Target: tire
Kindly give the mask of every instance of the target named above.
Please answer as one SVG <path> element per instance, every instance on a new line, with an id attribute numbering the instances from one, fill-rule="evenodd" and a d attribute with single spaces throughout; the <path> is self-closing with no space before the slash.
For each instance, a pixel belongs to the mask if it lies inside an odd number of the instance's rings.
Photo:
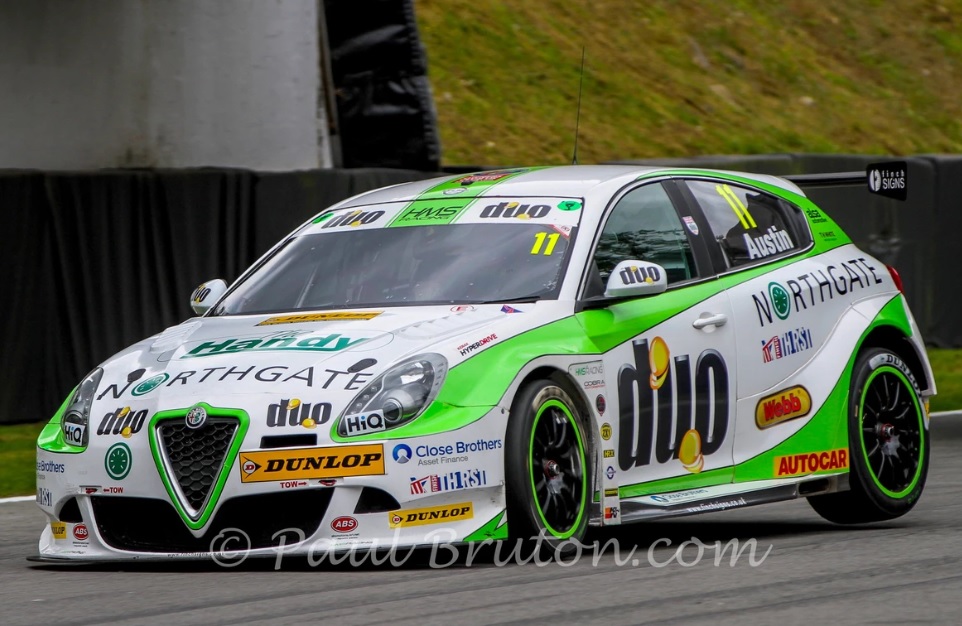
<path id="1" fill-rule="evenodd" d="M 505 457 L 508 529 L 511 540 L 527 547 L 539 547 L 543 553 L 564 556 L 579 549 L 576 543 L 583 540 L 587 528 L 592 490 L 590 465 L 588 461 L 589 442 L 585 434 L 581 412 L 569 393 L 554 381 L 538 380 L 525 387 L 513 402 L 507 431 Z"/>
<path id="2" fill-rule="evenodd" d="M 861 352 L 855 363 L 849 395 L 849 429 L 850 491 L 810 497 L 809 501 L 816 512 L 829 521 L 841 524 L 854 524 L 889 520 L 902 516 L 914 507 L 924 488 L 930 458 L 930 443 L 925 414 L 914 377 L 907 365 L 891 349 L 871 348 Z"/>

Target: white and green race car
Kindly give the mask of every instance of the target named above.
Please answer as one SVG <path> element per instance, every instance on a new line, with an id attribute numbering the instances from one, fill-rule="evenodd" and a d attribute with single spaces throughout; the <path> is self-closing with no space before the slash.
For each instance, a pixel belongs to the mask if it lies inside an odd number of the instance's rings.
<path id="1" fill-rule="evenodd" d="M 49 520 L 38 544 L 42 560 L 205 559 L 224 549 L 271 555 L 283 538 L 285 553 L 315 554 L 352 547 L 425 545 L 443 529 L 455 543 L 541 536 L 554 543 L 582 538 L 588 528 L 806 497 L 818 513 L 836 523 L 888 520 L 910 511 L 922 492 L 930 456 L 927 401 L 936 391 L 932 371 L 896 272 L 857 247 L 794 183 L 781 178 L 720 171 L 616 166 L 573 166 L 503 170 L 404 184 L 365 193 L 325 210 L 281 241 L 229 287 L 221 280 L 205 282 L 190 298 L 197 316 L 130 347 L 93 370 L 69 396 L 38 439 L 37 501 Z M 242 537 L 232 546 L 213 546 L 227 532 Z"/>

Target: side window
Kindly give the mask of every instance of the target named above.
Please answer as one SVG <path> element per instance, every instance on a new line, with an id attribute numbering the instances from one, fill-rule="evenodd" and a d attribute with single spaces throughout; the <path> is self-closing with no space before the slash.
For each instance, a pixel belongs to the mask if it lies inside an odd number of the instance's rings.
<path id="1" fill-rule="evenodd" d="M 621 198 L 607 219 L 594 255 L 594 261 L 600 276 L 589 282 L 587 296 L 602 293 L 609 275 L 618 262 L 629 259 L 643 260 L 659 264 L 665 268 L 669 285 L 697 277 L 692 251 L 683 226 L 665 189 L 661 184 L 647 184 L 631 191 Z"/>
<path id="2" fill-rule="evenodd" d="M 769 194 L 721 181 L 688 181 L 687 184 L 704 213 L 729 267 L 737 267 L 790 254 L 806 247 L 811 243 L 811 235 L 800 209 L 785 201 Z"/>

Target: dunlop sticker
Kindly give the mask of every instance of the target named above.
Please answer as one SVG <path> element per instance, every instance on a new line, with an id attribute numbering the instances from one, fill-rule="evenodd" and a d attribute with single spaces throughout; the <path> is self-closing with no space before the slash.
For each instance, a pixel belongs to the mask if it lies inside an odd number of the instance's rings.
<path id="1" fill-rule="evenodd" d="M 390 528 L 396 528 L 467 520 L 473 518 L 473 507 L 471 503 L 460 503 L 436 507 L 395 511 L 388 513 Z"/>
<path id="2" fill-rule="evenodd" d="M 242 483 L 317 479 L 353 476 L 380 475 L 385 474 L 383 448 L 382 443 L 350 446 L 335 446 L 315 448 L 285 449 L 245 452 L 239 454 Z"/>
<path id="3" fill-rule="evenodd" d="M 51 522 L 50 525 L 51 531 L 54 539 L 67 539 L 67 532 L 66 523 L 62 522 Z"/>

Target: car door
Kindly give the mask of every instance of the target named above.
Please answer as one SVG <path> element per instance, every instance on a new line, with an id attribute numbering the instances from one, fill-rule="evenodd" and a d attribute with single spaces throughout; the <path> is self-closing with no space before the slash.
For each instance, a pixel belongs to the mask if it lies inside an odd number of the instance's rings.
<path id="1" fill-rule="evenodd" d="M 703 212 L 725 267 L 718 268 L 721 281 L 726 287 L 737 322 L 734 326 L 738 348 L 737 367 L 739 374 L 735 417 L 734 460 L 737 466 L 790 438 L 811 417 L 813 405 L 820 403 L 836 381 L 810 364 L 838 320 L 829 285 L 821 286 L 830 293 L 819 295 L 819 282 L 829 283 L 818 276 L 820 261 L 804 259 L 803 253 L 812 245 L 811 233 L 800 208 L 761 190 L 723 180 L 688 180 L 683 191 Z M 771 460 L 754 468 L 742 464 L 736 471 L 736 482 L 774 477 Z"/>
<path id="2" fill-rule="evenodd" d="M 614 197 L 590 258 L 583 291 L 585 309 L 577 316 L 603 355 L 603 386 L 597 379 L 582 382 L 591 404 L 600 408 L 602 455 L 599 467 L 605 494 L 618 487 L 621 498 L 727 483 L 732 480 L 733 406 L 736 385 L 735 342 L 730 301 L 717 282 L 704 238 L 709 231 L 702 217 L 677 211 L 682 201 L 672 180 L 635 184 Z M 665 269 L 669 287 L 663 293 L 619 301 L 589 300 L 602 294 L 609 273 L 619 261 L 635 259 L 657 263 Z"/>

